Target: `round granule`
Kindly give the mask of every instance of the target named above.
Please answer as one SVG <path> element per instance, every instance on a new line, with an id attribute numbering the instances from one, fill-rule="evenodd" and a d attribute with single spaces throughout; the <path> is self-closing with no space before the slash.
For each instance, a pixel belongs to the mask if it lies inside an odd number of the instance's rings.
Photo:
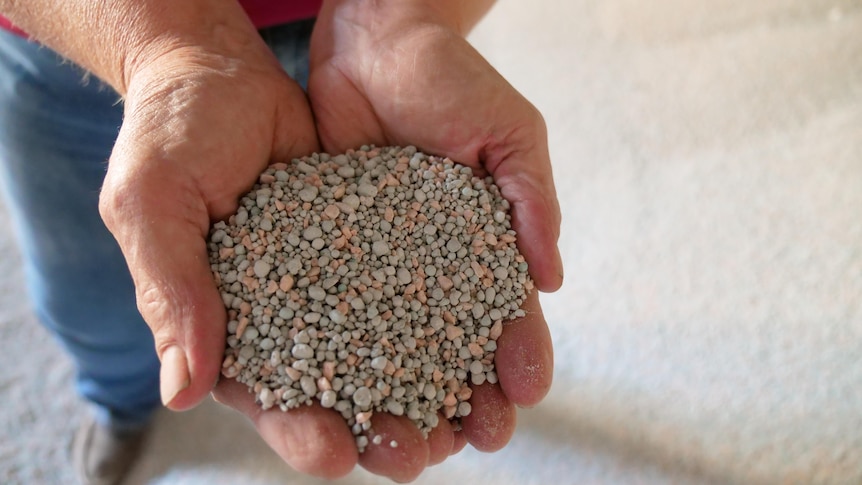
<path id="1" fill-rule="evenodd" d="M 382 412 L 409 417 L 425 435 L 439 423 L 438 413 L 453 421 L 470 413 L 470 383 L 496 382 L 494 355 L 504 321 L 525 315 L 520 307 L 533 286 L 510 224 L 509 205 L 491 179 L 474 177 L 470 168 L 408 148 L 365 146 L 334 157 L 323 153 L 268 167 L 251 191 L 241 199 L 237 213 L 211 229 L 209 247 L 211 267 L 230 318 L 222 375 L 247 384 L 264 410 L 276 406 L 285 411 L 315 401 L 340 413 L 356 436 L 359 450 L 365 449 L 372 413 Z"/>

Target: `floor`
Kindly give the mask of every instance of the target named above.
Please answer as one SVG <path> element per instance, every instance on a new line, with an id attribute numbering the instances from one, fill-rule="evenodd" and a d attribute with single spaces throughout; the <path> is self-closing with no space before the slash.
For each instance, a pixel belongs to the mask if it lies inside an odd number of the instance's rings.
<path id="1" fill-rule="evenodd" d="M 563 289 L 542 299 L 556 345 L 555 386 L 542 406 L 519 413 L 519 427 L 510 446 L 494 455 L 469 450 L 426 472 L 416 483 L 525 484 L 862 484 L 862 80 L 862 2 L 850 0 L 657 0 L 648 4 L 635 0 L 547 0 L 540 2 L 501 1 L 470 39 L 547 117 L 554 168 L 564 215 L 561 243 L 567 278 Z M 19 263 L 9 234 L 1 233 L 0 246 L 0 351 L 4 355 L 0 386 L 0 483 L 72 483 L 65 448 L 81 407 L 70 390 L 70 364 L 34 320 L 22 290 Z M 210 401 L 189 413 L 161 413 L 145 454 L 129 484 L 321 484 L 288 470 L 259 440 L 245 421 Z M 336 483 L 361 484 L 388 483 L 359 471 Z"/>

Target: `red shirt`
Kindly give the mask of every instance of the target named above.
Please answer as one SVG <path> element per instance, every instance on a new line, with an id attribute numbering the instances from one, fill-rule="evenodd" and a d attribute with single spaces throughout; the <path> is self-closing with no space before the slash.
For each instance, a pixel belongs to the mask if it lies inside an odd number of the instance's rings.
<path id="1" fill-rule="evenodd" d="M 323 0 L 239 0 L 254 25 L 261 28 L 288 23 L 294 21 L 316 17 L 321 7 Z"/>
<path id="2" fill-rule="evenodd" d="M 320 9 L 323 0 L 239 0 L 252 22 L 259 28 L 267 27 L 315 17 Z M 0 16 L 0 27 L 11 31 L 23 36 L 27 37 L 26 33 L 17 28 L 5 17 Z"/>

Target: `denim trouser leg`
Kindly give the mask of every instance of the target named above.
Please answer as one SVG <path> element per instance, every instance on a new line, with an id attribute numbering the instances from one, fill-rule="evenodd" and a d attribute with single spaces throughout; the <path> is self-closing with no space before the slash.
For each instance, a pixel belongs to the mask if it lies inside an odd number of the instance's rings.
<path id="1" fill-rule="evenodd" d="M 137 310 L 133 284 L 124 259 L 112 235 L 106 229 L 98 213 L 98 198 L 110 154 L 123 116 L 118 94 L 94 78 L 85 81 L 81 70 L 61 60 L 55 53 L 0 29 L 0 180 L 24 259 L 27 283 L 39 320 L 57 337 L 76 364 L 76 391 L 94 406 L 102 423 L 132 427 L 146 422 L 159 404 L 159 366 L 150 332 Z M 290 74 L 303 80 L 307 75 L 307 53 L 311 22 L 305 22 L 263 30 L 262 34 Z"/>
<path id="2" fill-rule="evenodd" d="M 8 206 L 24 258 L 27 282 L 39 319 L 57 336 L 76 364 L 78 393 L 96 405 L 101 419 L 129 425 L 145 421 L 158 404 L 158 362 L 154 353 L 152 336 L 136 309 L 133 286 L 122 253 L 98 215 L 98 198 L 108 159 L 122 119 L 122 107 L 115 92 L 94 79 L 84 83 L 82 71 L 58 58 L 53 52 L 2 31 L 0 41 L 0 168 Z"/>

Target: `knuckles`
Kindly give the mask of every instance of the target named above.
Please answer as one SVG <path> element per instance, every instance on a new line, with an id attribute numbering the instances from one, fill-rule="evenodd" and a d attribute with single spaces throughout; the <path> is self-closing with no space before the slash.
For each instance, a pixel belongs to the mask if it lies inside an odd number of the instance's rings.
<path id="1" fill-rule="evenodd" d="M 127 219 L 130 214 L 135 212 L 133 208 L 137 199 L 136 189 L 129 182 L 116 180 L 109 170 L 109 174 L 106 178 L 100 193 L 98 207 L 100 215 L 108 228 L 117 237 L 117 232 L 123 220 Z"/>

